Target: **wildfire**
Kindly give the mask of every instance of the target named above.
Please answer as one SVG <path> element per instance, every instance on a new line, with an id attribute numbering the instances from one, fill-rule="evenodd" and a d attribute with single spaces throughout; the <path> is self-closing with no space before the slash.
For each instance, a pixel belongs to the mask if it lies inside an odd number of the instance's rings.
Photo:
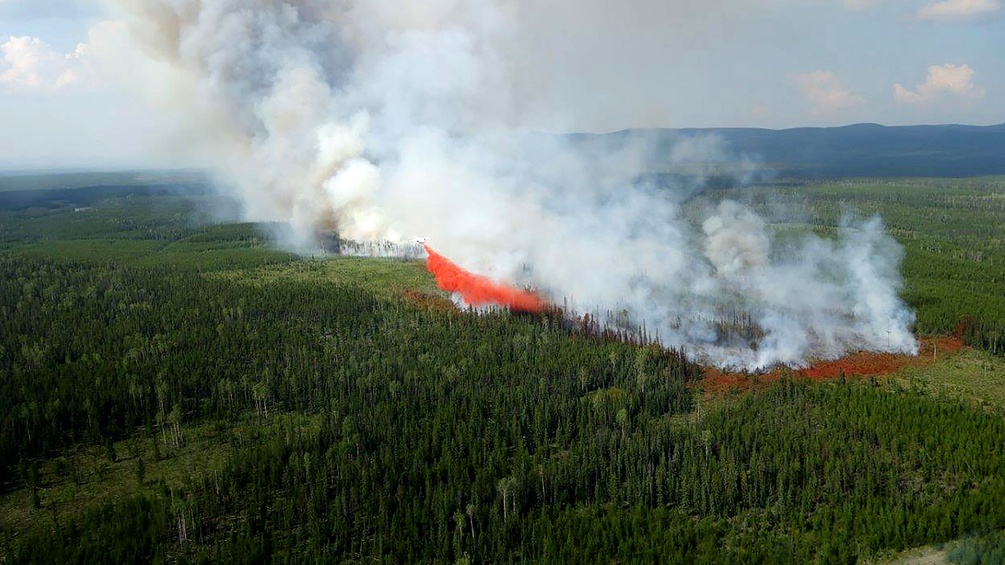
<path id="1" fill-rule="evenodd" d="M 546 305 L 543 299 L 535 293 L 496 282 L 486 277 L 469 272 L 465 270 L 436 252 L 427 244 L 423 244 L 428 255 L 427 268 L 435 277 L 438 287 L 446 292 L 458 292 L 466 303 L 474 306 L 493 305 L 505 306 L 515 311 L 530 312 L 534 313 L 543 311 Z"/>

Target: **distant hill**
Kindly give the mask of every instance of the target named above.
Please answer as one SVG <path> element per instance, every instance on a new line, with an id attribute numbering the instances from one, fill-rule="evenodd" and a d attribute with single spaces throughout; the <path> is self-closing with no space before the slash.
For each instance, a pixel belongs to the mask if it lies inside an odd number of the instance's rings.
<path id="1" fill-rule="evenodd" d="M 115 186 L 126 187 L 175 184 L 198 184 L 206 182 L 207 174 L 203 171 L 187 169 L 177 170 L 137 170 L 105 171 L 41 170 L 15 171 L 0 171 L 0 192 L 15 191 L 63 189 L 73 189 L 100 186 L 111 187 Z"/>
<path id="2" fill-rule="evenodd" d="M 850 177 L 968 177 L 1005 174 L 1005 128 L 1004 124 L 988 126 L 949 125 L 893 126 L 862 124 L 824 128 L 798 128 L 778 130 L 751 128 L 634 129 L 604 134 L 567 134 L 562 137 L 587 150 L 603 153 L 634 138 L 657 144 L 658 154 L 668 158 L 645 175 L 670 182 L 717 187 L 734 186 L 741 177 L 747 182 Z M 66 200 L 83 206 L 94 200 L 130 191 L 144 193 L 180 189 L 184 192 L 204 193 L 208 191 L 207 173 L 195 170 L 102 172 L 84 171 L 42 171 L 0 172 L 0 209 L 32 207 L 42 201 Z M 728 156 L 701 161 L 705 154 L 700 148 L 690 153 L 683 163 L 669 159 L 681 140 L 708 137 L 720 138 Z M 756 165 L 757 172 L 736 164 L 744 157 Z M 53 191 L 45 195 L 31 193 L 41 189 Z M 91 190 L 75 192 L 79 187 Z"/>
<path id="3" fill-rule="evenodd" d="M 0 211 L 21 210 L 32 208 L 88 207 L 104 199 L 132 196 L 158 196 L 177 195 L 200 196 L 212 193 L 212 188 L 204 172 L 190 170 L 144 171 L 72 171 L 0 172 Z"/>
<path id="4" fill-rule="evenodd" d="M 860 177 L 957 177 L 1005 174 L 1005 124 L 990 126 L 938 125 L 888 127 L 876 124 L 857 124 L 841 127 L 774 130 L 750 128 L 631 130 L 598 136 L 575 136 L 581 139 L 616 139 L 620 136 L 633 135 L 654 136 L 668 148 L 681 139 L 712 134 L 719 136 L 731 154 L 748 156 L 783 177 L 809 178 Z"/>

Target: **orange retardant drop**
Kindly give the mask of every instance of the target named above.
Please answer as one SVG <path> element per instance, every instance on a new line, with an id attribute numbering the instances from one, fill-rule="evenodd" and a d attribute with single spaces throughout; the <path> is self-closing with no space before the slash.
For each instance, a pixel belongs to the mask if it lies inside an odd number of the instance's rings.
<path id="1" fill-rule="evenodd" d="M 529 312 L 534 313 L 544 311 L 545 302 L 535 293 L 494 282 L 486 277 L 468 272 L 436 252 L 427 245 L 423 245 L 428 255 L 427 268 L 435 277 L 438 287 L 446 292 L 458 292 L 467 304 L 475 306 L 494 305 L 506 306 L 514 311 Z"/>

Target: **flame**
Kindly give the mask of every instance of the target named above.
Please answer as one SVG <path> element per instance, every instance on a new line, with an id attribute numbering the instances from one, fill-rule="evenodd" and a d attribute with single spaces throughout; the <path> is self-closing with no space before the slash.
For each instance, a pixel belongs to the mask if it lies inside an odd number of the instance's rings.
<path id="1" fill-rule="evenodd" d="M 505 306 L 515 311 L 530 312 L 542 312 L 546 306 L 544 300 L 535 293 L 495 282 L 488 278 L 465 270 L 433 250 L 427 243 L 423 245 L 428 255 L 427 268 L 435 277 L 438 287 L 446 292 L 458 292 L 466 303 L 474 306 L 493 305 Z"/>

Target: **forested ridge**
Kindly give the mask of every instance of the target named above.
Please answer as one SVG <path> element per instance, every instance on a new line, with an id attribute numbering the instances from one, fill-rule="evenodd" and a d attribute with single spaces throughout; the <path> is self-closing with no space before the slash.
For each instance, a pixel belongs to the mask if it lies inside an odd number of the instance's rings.
<path id="1" fill-rule="evenodd" d="M 342 282 L 254 285 L 206 277 L 191 269 L 87 264 L 10 256 L 0 257 L 4 345 L 0 399 L 5 488 L 39 488 L 37 463 L 78 443 L 107 445 L 135 434 L 163 458 L 185 442 L 187 424 L 216 421 L 228 453 L 221 467 L 177 484 L 139 482 L 134 494 L 118 502 L 100 504 L 66 522 L 43 523 L 8 543 L 8 559 L 18 562 L 193 560 L 250 561 L 259 559 L 393 562 L 646 560 L 659 561 L 852 561 L 861 556 L 993 530 L 1005 526 L 1005 475 L 1001 467 L 1005 424 L 1001 416 L 903 391 L 845 383 L 815 386 L 789 380 L 763 394 L 733 396 L 703 409 L 688 386 L 701 372 L 678 353 L 578 336 L 548 317 L 466 314 L 423 309 Z"/>
<path id="2" fill-rule="evenodd" d="M 442 307 L 421 264 L 385 260 L 300 258 L 263 247 L 260 229 L 252 224 L 191 225 L 193 202 L 160 196 L 104 200 L 85 212 L 55 202 L 52 208 L 0 212 L 0 563 L 297 562 L 465 562 L 844 563 L 882 558 L 908 548 L 963 539 L 946 551 L 953 561 L 972 563 L 1000 560 L 1005 519 L 1005 396 L 1001 361 L 976 351 L 947 355 L 925 369 L 889 378 L 812 383 L 790 377 L 745 391 L 701 392 L 702 369 L 677 352 L 601 339 L 574 330 L 557 315 L 470 314 Z M 1001 180 L 900 184 L 860 182 L 793 187 L 775 195 L 786 202 L 804 202 L 810 227 L 779 225 L 777 231 L 813 229 L 827 238 L 840 218 L 843 199 L 851 198 L 864 214 L 879 212 L 906 249 L 905 298 L 917 312 L 919 333 L 955 334 L 992 353 L 1001 353 L 1004 317 Z"/>

